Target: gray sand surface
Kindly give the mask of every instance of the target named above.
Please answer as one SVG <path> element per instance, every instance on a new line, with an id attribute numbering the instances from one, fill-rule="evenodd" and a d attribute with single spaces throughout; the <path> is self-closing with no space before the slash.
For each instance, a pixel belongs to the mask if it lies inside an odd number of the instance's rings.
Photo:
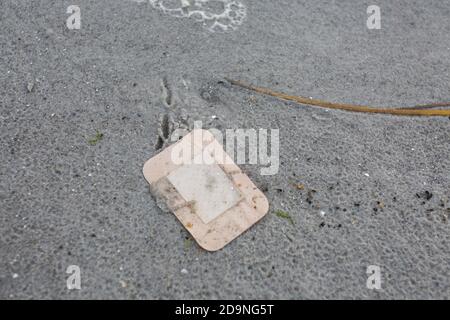
<path id="1" fill-rule="evenodd" d="M 368 1 L 242 0 L 248 15 L 236 29 L 215 33 L 193 18 L 178 18 L 152 7 L 151 3 L 127 0 L 25 1 L 2 0 L 0 4 L 0 298 L 99 299 L 219 299 L 328 299 L 371 299 L 450 298 L 449 262 L 450 166 L 450 120 L 446 118 L 419 118 L 361 114 L 313 108 L 262 96 L 222 82 L 224 76 L 282 91 L 332 101 L 391 107 L 450 100 L 450 0 L 375 1 L 382 11 L 382 30 L 368 30 L 366 25 Z M 158 208 L 141 173 L 144 162 L 159 152 L 155 147 L 162 116 L 170 114 L 175 124 L 185 111 L 191 120 L 202 120 L 204 128 L 280 128 L 280 166 L 278 175 L 261 176 L 259 166 L 243 165 L 243 169 L 270 200 L 271 212 L 260 222 L 219 252 L 209 253 L 199 248 L 176 218 Z M 81 269 L 82 290 L 66 289 L 66 267 L 77 264 Z M 66 29 L 67 7 L 72 4 L 80 5 L 82 21 L 81 30 Z M 381 266 L 382 290 L 369 290 L 366 286 L 368 265 Z M 170 105 L 162 102 L 162 80 L 170 96 Z M 274 214 L 279 209 L 290 214 L 295 224 Z M 98 131 L 104 138 L 89 144 Z M 304 184 L 304 190 L 296 189 L 293 184 Z"/>

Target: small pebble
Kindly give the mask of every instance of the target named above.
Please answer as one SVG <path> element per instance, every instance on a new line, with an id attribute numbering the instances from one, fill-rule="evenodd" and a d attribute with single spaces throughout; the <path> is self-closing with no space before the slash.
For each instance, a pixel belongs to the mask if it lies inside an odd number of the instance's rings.
<path id="1" fill-rule="evenodd" d="M 188 271 L 187 270 L 183 268 L 181 271 L 182 274 L 188 274 Z"/>
<path id="2" fill-rule="evenodd" d="M 29 93 L 30 92 L 31 93 L 34 87 L 34 83 L 33 82 L 29 82 L 27 85 L 27 89 Z"/>

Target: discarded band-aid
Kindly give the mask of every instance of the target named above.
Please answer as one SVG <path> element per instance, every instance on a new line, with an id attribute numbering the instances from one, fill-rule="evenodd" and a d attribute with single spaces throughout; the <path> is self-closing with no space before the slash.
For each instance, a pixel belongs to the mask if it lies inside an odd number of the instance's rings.
<path id="1" fill-rule="evenodd" d="M 145 163 L 143 170 L 144 175 L 149 184 L 152 193 L 167 211 L 172 211 L 201 247 L 209 251 L 215 251 L 222 248 L 249 228 L 268 213 L 269 205 L 266 197 L 240 169 L 225 152 L 222 146 L 209 131 L 201 129 L 195 129 L 179 141 L 168 147 Z"/>

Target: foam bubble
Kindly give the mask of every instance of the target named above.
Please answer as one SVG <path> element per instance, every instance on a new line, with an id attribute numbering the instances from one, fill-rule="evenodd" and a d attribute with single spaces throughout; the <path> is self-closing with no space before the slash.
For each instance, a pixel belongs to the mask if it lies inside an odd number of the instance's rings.
<path id="1" fill-rule="evenodd" d="M 149 0 L 153 7 L 171 16 L 182 18 L 191 18 L 199 22 L 204 23 L 207 28 L 212 32 L 221 31 L 235 30 L 242 24 L 246 17 L 246 7 L 238 1 L 232 0 L 157 0 Z M 173 5 L 175 1 L 175 6 Z"/>

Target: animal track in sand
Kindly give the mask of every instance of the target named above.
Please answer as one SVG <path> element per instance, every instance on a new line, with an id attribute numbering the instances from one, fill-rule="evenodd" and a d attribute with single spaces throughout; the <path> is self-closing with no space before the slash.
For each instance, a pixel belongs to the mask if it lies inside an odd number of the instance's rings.
<path id="1" fill-rule="evenodd" d="M 173 141 L 173 133 L 179 129 L 189 131 L 193 130 L 193 123 L 186 111 L 178 105 L 185 105 L 186 103 L 179 96 L 176 92 L 176 88 L 169 85 L 169 80 L 165 77 L 160 80 L 161 91 L 160 100 L 162 102 L 163 106 L 166 111 L 160 115 L 157 135 L 155 145 L 155 150 L 163 149 L 175 141 Z M 176 138 L 181 138 L 181 135 Z"/>
<path id="2" fill-rule="evenodd" d="M 238 1 L 234 0 L 149 0 L 151 5 L 155 8 L 171 16 L 182 18 L 191 18 L 199 22 L 202 22 L 211 32 L 220 31 L 236 30 L 243 22 L 246 17 L 246 7 Z"/>

